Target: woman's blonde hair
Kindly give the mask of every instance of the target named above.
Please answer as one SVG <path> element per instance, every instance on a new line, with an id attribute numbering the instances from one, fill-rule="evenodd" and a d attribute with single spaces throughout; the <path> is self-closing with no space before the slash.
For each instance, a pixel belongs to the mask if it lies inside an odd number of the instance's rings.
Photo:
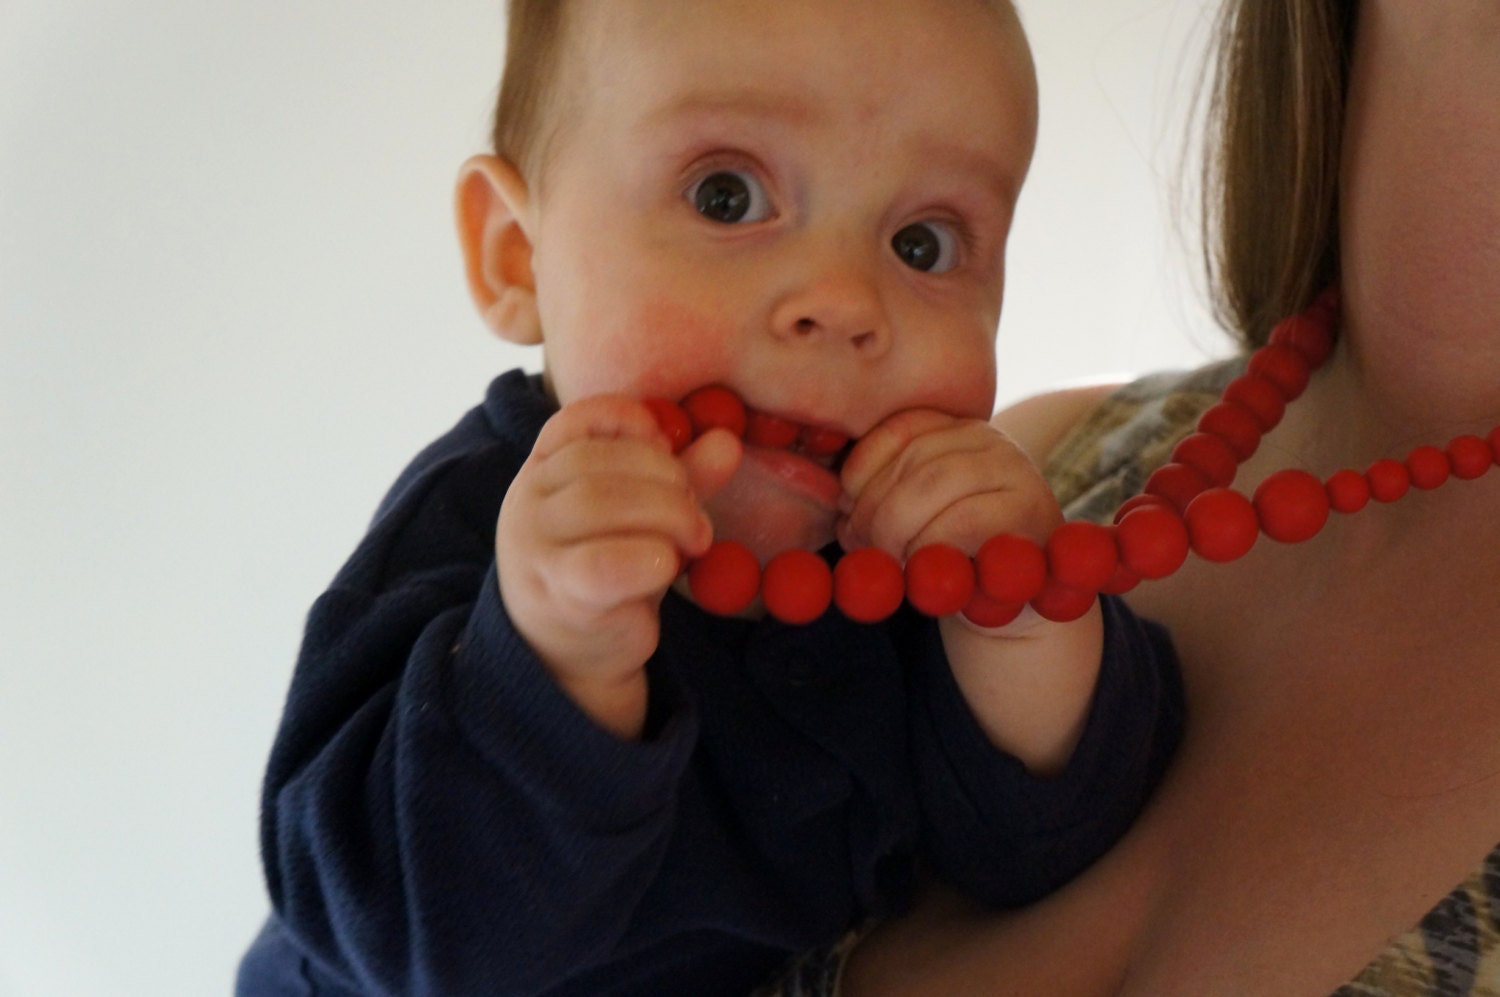
<path id="1" fill-rule="evenodd" d="M 1263 344 L 1276 321 L 1306 305 L 1320 289 L 1338 279 L 1339 173 L 1348 71 L 1357 0 L 1227 0 L 1217 23 L 1217 45 L 1207 113 L 1207 154 L 1204 159 L 1203 210 L 1205 261 L 1216 314 L 1250 348 Z"/>

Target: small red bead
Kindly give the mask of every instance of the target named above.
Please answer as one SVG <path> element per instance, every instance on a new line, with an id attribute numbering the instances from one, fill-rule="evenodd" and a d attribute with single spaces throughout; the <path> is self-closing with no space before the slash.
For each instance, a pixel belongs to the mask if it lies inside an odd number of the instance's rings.
<path id="1" fill-rule="evenodd" d="M 1331 353 L 1335 339 L 1330 322 L 1330 316 L 1314 307 L 1308 311 L 1283 320 L 1274 328 L 1269 342 L 1285 345 L 1294 349 L 1315 369 L 1321 366 Z"/>
<path id="2" fill-rule="evenodd" d="M 744 437 L 747 423 L 747 414 L 744 404 L 734 392 L 722 385 L 709 385 L 690 392 L 680 403 L 691 421 L 696 436 L 700 436 L 713 428 L 724 428 L 740 439 Z"/>
<path id="3" fill-rule="evenodd" d="M 744 545 L 734 541 L 721 541 L 713 543 L 708 550 L 691 564 L 688 570 L 689 589 L 695 602 L 706 611 L 723 615 L 735 615 L 746 609 L 753 601 L 760 587 L 761 571 L 755 555 Z"/>
<path id="4" fill-rule="evenodd" d="M 1141 582 L 1142 578 L 1122 562 L 1118 562 L 1111 576 L 1100 588 L 1100 594 L 1117 595 L 1125 594 L 1133 589 Z"/>
<path id="5" fill-rule="evenodd" d="M 1173 503 L 1161 496 L 1145 493 L 1141 493 L 1131 497 L 1121 504 L 1113 517 L 1116 524 L 1120 522 L 1133 511 L 1142 508 L 1160 507 L 1173 511 L 1177 511 Z"/>
<path id="6" fill-rule="evenodd" d="M 1276 472 L 1265 479 L 1255 491 L 1253 502 L 1262 530 L 1274 540 L 1286 543 L 1302 542 L 1316 535 L 1327 522 L 1331 506 L 1327 491 L 1319 479 L 1303 470 L 1289 469 Z"/>
<path id="7" fill-rule="evenodd" d="M 1056 622 L 1070 622 L 1080 618 L 1087 613 L 1097 600 L 1097 593 L 1088 590 L 1071 588 L 1049 578 L 1038 595 L 1031 600 L 1032 607 L 1044 618 Z"/>
<path id="8" fill-rule="evenodd" d="M 971 598 L 962 611 L 963 616 L 977 626 L 988 628 L 998 628 L 1013 622 L 1025 608 L 1026 602 L 1000 602 L 990 598 L 977 586 Z"/>
<path id="9" fill-rule="evenodd" d="M 1397 501 L 1408 492 L 1411 482 L 1410 473 L 1404 464 L 1391 458 L 1385 458 L 1374 462 L 1367 470 L 1366 477 L 1370 485 L 1371 496 L 1377 501 L 1385 503 Z"/>
<path id="10" fill-rule="evenodd" d="M 1368 503 L 1371 494 L 1369 481 L 1366 476 L 1350 469 L 1343 469 L 1330 476 L 1325 485 L 1330 501 L 1331 508 L 1335 511 L 1346 514 L 1358 512 Z"/>
<path id="11" fill-rule="evenodd" d="M 1204 412 L 1197 422 L 1197 429 L 1221 437 L 1240 461 L 1248 460 L 1258 448 L 1262 433 L 1258 422 L 1250 410 L 1234 402 L 1219 402 Z"/>
<path id="12" fill-rule="evenodd" d="M 1160 466 L 1151 474 L 1143 488 L 1144 493 L 1164 498 L 1176 510 L 1184 510 L 1194 497 L 1213 485 L 1202 473 L 1189 465 L 1175 462 Z"/>
<path id="13" fill-rule="evenodd" d="M 1047 574 L 1046 557 L 1040 545 L 1029 538 L 1014 534 L 1000 534 L 989 538 L 975 554 L 976 581 L 978 588 L 992 601 L 1005 604 L 1023 604 L 1029 601 L 1040 591 Z"/>
<path id="14" fill-rule="evenodd" d="M 1085 521 L 1065 522 L 1051 533 L 1045 544 L 1050 578 L 1070 588 L 1098 591 L 1112 576 L 1118 561 L 1118 553 L 1113 533 L 1108 527 Z"/>
<path id="15" fill-rule="evenodd" d="M 833 570 L 833 601 L 846 616 L 858 622 L 873 623 L 886 619 L 898 609 L 904 597 L 904 578 L 901 566 L 893 556 L 878 548 L 868 547 L 850 551 L 840 558 Z"/>
<path id="16" fill-rule="evenodd" d="M 1259 523 L 1253 504 L 1237 491 L 1219 488 L 1206 491 L 1190 504 L 1184 516 L 1193 550 L 1206 560 L 1219 563 L 1235 560 L 1248 552 L 1254 544 L 1259 532 Z"/>
<path id="17" fill-rule="evenodd" d="M 1446 454 L 1435 446 L 1424 445 L 1416 448 L 1409 454 L 1405 462 L 1413 486 L 1422 490 L 1430 490 L 1440 486 L 1448 480 L 1452 469 Z"/>
<path id="18" fill-rule="evenodd" d="M 1177 443 L 1172 452 L 1172 460 L 1179 464 L 1187 465 L 1197 471 L 1213 486 L 1226 486 L 1232 483 L 1237 470 L 1238 463 L 1233 452 L 1223 439 L 1213 434 L 1199 432 L 1191 434 Z"/>
<path id="19" fill-rule="evenodd" d="M 758 411 L 749 411 L 747 415 L 744 439 L 747 444 L 768 449 L 787 449 L 796 442 L 800 426 L 797 423 Z"/>
<path id="20" fill-rule="evenodd" d="M 806 624 L 818 618 L 829 608 L 832 597 L 832 573 L 826 562 L 815 553 L 793 548 L 774 556 L 766 566 L 762 577 L 761 596 L 767 612 L 773 617 L 788 624 Z"/>
<path id="21" fill-rule="evenodd" d="M 1494 464 L 1494 456 L 1485 440 L 1473 435 L 1463 435 L 1452 440 L 1447 448 L 1447 455 L 1450 461 L 1454 475 L 1463 480 L 1472 480 L 1485 474 Z"/>
<path id="22" fill-rule="evenodd" d="M 685 411 L 674 402 L 663 398 L 652 397 L 643 399 L 643 403 L 651 413 L 660 429 L 669 441 L 673 454 L 680 453 L 693 440 L 693 431 L 691 422 Z"/>
<path id="23" fill-rule="evenodd" d="M 1121 519 L 1116 529 L 1116 539 L 1122 563 L 1139 576 L 1149 579 L 1163 578 L 1175 572 L 1185 562 L 1190 546 L 1189 535 L 1182 517 L 1173 510 L 1158 506 L 1137 508 Z"/>
<path id="24" fill-rule="evenodd" d="M 1290 346 L 1273 342 L 1257 350 L 1248 361 L 1246 372 L 1252 376 L 1260 376 L 1273 383 L 1288 401 L 1294 400 L 1304 392 L 1310 379 L 1311 370 L 1306 358 Z"/>
<path id="25" fill-rule="evenodd" d="M 1222 399 L 1240 405 L 1252 413 L 1263 432 L 1273 429 L 1281 420 L 1285 413 L 1286 399 L 1274 383 L 1262 376 L 1246 374 L 1232 380 L 1226 387 Z"/>
<path id="26" fill-rule="evenodd" d="M 798 438 L 802 452 L 808 456 L 814 458 L 830 456 L 837 453 L 847 445 L 850 439 L 848 435 L 830 428 L 805 426 L 801 430 Z"/>
<path id="27" fill-rule="evenodd" d="M 919 548 L 908 559 L 905 570 L 907 600 L 919 611 L 930 616 L 941 617 L 959 612 L 969 603 L 975 588 L 975 571 L 972 561 L 963 551 L 953 545 L 938 543 Z"/>

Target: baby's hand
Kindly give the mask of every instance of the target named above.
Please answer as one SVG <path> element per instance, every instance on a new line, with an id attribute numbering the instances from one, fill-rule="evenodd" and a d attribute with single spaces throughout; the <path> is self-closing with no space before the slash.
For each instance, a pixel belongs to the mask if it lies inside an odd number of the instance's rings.
<path id="1" fill-rule="evenodd" d="M 706 434 L 676 456 L 645 404 L 622 396 L 598 396 L 565 406 L 545 427 L 503 502 L 497 530 L 496 553 L 500 589 L 514 624 L 566 692 L 599 723 L 623 736 L 637 736 L 644 721 L 647 692 L 643 665 L 658 645 L 660 601 L 686 559 L 700 555 L 712 541 L 712 526 L 700 503 L 728 480 L 741 458 L 740 444 L 724 430 Z"/>
<path id="2" fill-rule="evenodd" d="M 919 547 L 940 542 L 953 545 L 972 555 L 991 535 L 1015 532 L 1041 542 L 1062 519 L 1058 503 L 1037 468 L 1008 437 L 983 420 L 957 418 L 928 408 L 898 412 L 871 430 L 852 451 L 842 470 L 845 504 L 838 537 L 845 549 L 875 545 L 903 561 Z"/>

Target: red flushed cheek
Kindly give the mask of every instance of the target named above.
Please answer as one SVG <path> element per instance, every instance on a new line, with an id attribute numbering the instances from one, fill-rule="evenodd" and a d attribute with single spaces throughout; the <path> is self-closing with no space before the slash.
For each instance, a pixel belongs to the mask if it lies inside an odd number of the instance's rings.
<path id="1" fill-rule="evenodd" d="M 598 356 L 598 367 L 602 372 L 636 370 L 634 389 L 638 394 L 661 396 L 676 400 L 695 388 L 726 379 L 733 373 L 731 358 L 734 333 L 722 320 L 704 311 L 670 301 L 646 301 L 622 319 L 626 324 L 626 334 L 610 338 L 608 347 Z"/>

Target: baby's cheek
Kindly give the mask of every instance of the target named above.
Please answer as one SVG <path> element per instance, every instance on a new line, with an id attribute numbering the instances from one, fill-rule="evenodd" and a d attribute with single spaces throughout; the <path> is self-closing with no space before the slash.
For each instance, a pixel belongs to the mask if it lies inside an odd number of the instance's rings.
<path id="1" fill-rule="evenodd" d="M 731 361 L 734 332 L 720 320 L 704 312 L 670 301 L 652 301 L 641 304 L 627 320 L 629 327 L 626 333 L 611 340 L 618 355 L 601 355 L 601 365 L 607 369 L 637 371 L 638 392 L 676 399 L 697 387 L 729 379 L 735 373 Z"/>

